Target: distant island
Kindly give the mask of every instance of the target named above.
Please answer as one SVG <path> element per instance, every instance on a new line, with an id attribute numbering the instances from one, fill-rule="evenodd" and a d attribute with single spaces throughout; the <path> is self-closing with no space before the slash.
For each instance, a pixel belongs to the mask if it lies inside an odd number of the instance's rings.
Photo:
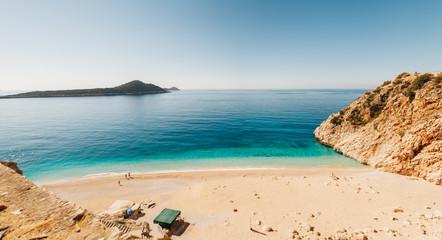
<path id="1" fill-rule="evenodd" d="M 181 90 L 176 87 L 172 87 L 170 88 L 165 88 L 165 90 L 170 91 L 177 91 Z"/>
<path id="2" fill-rule="evenodd" d="M 113 88 L 104 88 L 86 89 L 64 90 L 42 91 L 35 91 L 17 94 L 4 96 L 0 96 L 0 98 L 25 98 L 48 97 L 68 97 L 91 96 L 104 96 L 127 95 L 136 95 L 153 94 L 166 93 L 170 91 L 164 89 L 153 84 L 147 84 L 139 80 L 135 80 Z M 175 90 L 171 88 L 170 90 Z"/>

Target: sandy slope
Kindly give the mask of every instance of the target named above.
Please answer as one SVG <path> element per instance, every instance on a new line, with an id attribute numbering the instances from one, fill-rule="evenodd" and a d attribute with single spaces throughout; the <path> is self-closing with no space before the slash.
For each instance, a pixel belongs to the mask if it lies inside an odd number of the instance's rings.
<path id="1" fill-rule="evenodd" d="M 184 218 L 190 225 L 181 236 L 173 236 L 174 239 L 329 239 L 349 238 L 354 239 L 393 239 L 442 239 L 442 188 L 425 181 L 388 173 L 380 172 L 369 167 L 355 168 L 317 167 L 315 168 L 298 168 L 259 170 L 215 171 L 151 174 L 131 174 L 135 179 L 127 180 L 122 176 L 92 178 L 45 185 L 47 189 L 94 212 L 98 212 L 106 208 L 118 199 L 125 199 L 137 202 L 147 199 L 154 200 L 157 204 L 155 208 L 145 210 L 146 214 L 142 219 L 148 221 L 156 237 L 160 236 L 156 225 L 152 223 L 153 218 L 165 207 L 181 210 Z M 275 231 L 266 233 L 263 229 L 264 225 L 272 227 Z M 332 171 L 339 179 L 335 180 L 331 177 Z M 257 232 L 249 230 L 250 224 Z M 122 186 L 118 186 L 117 180 L 121 180 Z M 257 226 L 257 220 L 262 222 Z"/>

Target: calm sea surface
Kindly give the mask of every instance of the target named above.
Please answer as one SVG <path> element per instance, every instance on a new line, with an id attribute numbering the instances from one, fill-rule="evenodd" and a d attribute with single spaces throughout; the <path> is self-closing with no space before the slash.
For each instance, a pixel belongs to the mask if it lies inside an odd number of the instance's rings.
<path id="1" fill-rule="evenodd" d="M 134 96 L 87 97 L 11 99 L 0 99 L 0 160 L 17 161 L 27 177 L 40 183 L 104 173 L 111 173 L 193 169 L 198 168 L 267 167 L 298 166 L 361 166 L 355 161 L 341 155 L 315 141 L 312 134 L 315 128 L 333 112 L 337 112 L 362 94 L 365 90 L 186 90 L 165 94 Z"/>

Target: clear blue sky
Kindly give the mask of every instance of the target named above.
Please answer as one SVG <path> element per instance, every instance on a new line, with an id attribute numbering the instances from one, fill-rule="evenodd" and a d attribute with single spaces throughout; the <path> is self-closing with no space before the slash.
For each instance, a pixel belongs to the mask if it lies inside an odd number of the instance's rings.
<path id="1" fill-rule="evenodd" d="M 315 1 L 206 0 L 116 1 L 107 0 L 61 1 L 57 0 L 23 1 L 0 0 L 0 90 L 31 90 L 110 87 L 135 79 L 153 83 L 163 87 L 176 86 L 185 89 L 232 89 L 355 88 L 373 87 L 405 71 L 413 72 L 442 71 L 442 1 L 395 1 L 391 0 L 367 1 L 358 0 L 344 1 L 331 0 Z"/>

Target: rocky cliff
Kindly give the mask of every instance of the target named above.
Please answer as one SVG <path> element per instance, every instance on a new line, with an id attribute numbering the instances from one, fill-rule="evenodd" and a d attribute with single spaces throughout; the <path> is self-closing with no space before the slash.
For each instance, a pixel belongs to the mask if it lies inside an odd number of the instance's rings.
<path id="1" fill-rule="evenodd" d="M 371 165 L 384 171 L 423 178 L 438 185 L 442 185 L 442 71 L 423 74 L 414 74 L 402 73 L 393 80 L 385 82 L 375 90 L 366 92 L 338 113 L 333 114 L 314 131 L 314 135 L 322 144 L 333 147 L 337 151 L 362 163 Z"/>
<path id="2" fill-rule="evenodd" d="M 119 229 L 113 228 L 107 228 L 97 219 L 91 214 L 72 203 L 61 199 L 57 196 L 43 188 L 37 186 L 23 176 L 16 172 L 16 164 L 9 164 L 12 168 L 0 164 L 0 230 L 9 227 L 3 237 L 4 240 L 13 239 L 98 239 L 102 238 L 109 239 L 120 239 L 120 234 Z"/>

